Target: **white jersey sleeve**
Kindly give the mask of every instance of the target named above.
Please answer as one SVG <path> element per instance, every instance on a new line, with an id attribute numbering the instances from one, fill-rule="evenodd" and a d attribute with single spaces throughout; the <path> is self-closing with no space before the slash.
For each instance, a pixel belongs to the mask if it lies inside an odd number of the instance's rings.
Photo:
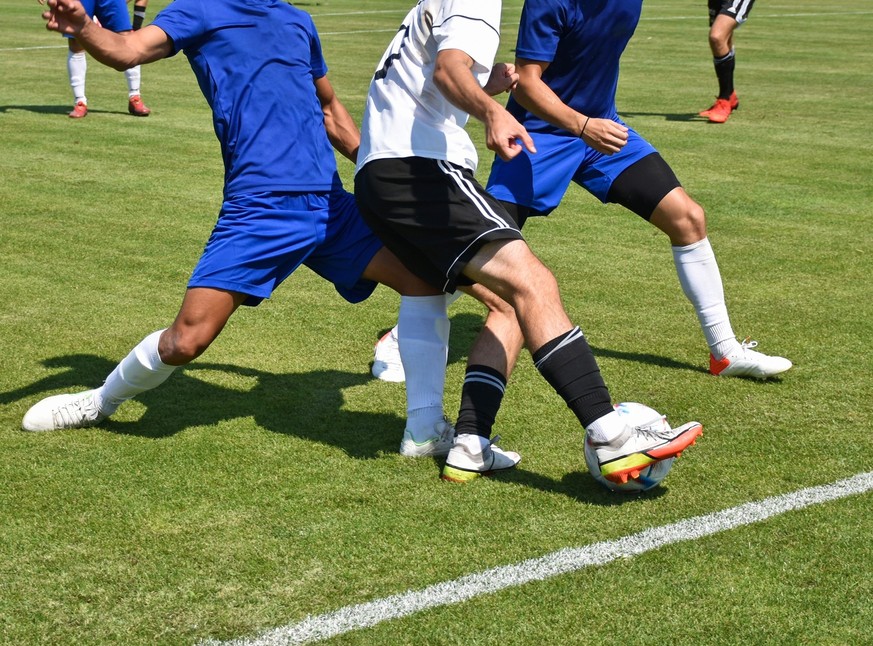
<path id="1" fill-rule="evenodd" d="M 438 51 L 449 49 L 462 50 L 474 60 L 473 72 L 481 87 L 487 82 L 499 44 L 501 0 L 421 0 L 409 13 L 380 61 L 370 85 L 362 126 L 361 145 L 358 156 L 358 170 L 369 161 L 382 158 L 421 157 L 445 160 L 475 170 L 478 160 L 476 149 L 465 130 L 469 115 L 446 100 L 433 82 L 434 65 Z"/>

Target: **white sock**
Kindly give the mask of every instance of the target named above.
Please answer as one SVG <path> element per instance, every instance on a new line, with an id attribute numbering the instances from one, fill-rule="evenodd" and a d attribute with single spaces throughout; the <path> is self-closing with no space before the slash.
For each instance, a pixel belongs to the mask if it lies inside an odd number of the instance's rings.
<path id="1" fill-rule="evenodd" d="M 625 425 L 617 413 L 613 411 L 597 419 L 586 428 L 594 442 L 602 444 L 608 443 L 624 431 Z"/>
<path id="2" fill-rule="evenodd" d="M 450 322 L 446 313 L 446 301 L 443 295 L 422 297 L 402 296 L 397 328 L 404 330 L 398 339 L 406 380 L 407 406 L 407 426 L 411 429 L 430 427 L 444 417 L 443 398 Z"/>
<path id="3" fill-rule="evenodd" d="M 460 298 L 463 294 L 465 293 L 459 290 L 445 295 L 446 307 L 452 304 Z M 395 339 L 399 339 L 399 322 L 391 329 L 391 334 Z"/>
<path id="4" fill-rule="evenodd" d="M 79 52 L 75 53 L 68 50 L 67 64 L 70 84 L 74 97 L 74 103 L 82 102 L 87 104 L 85 92 L 85 84 L 87 69 L 87 59 L 84 52 Z"/>
<path id="5" fill-rule="evenodd" d="M 97 393 L 97 404 L 102 413 L 110 415 L 125 401 L 141 393 L 156 387 L 165 381 L 177 367 L 162 363 L 158 350 L 158 343 L 163 330 L 159 330 L 147 336 L 122 360 L 108 377 Z"/>
<path id="6" fill-rule="evenodd" d="M 681 247 L 673 246 L 672 250 L 679 281 L 686 296 L 694 307 L 707 343 L 716 359 L 720 359 L 738 346 L 728 315 L 720 272 L 708 237 L 695 243 Z"/>
<path id="7" fill-rule="evenodd" d="M 129 98 L 141 94 L 140 90 L 141 78 L 141 66 L 138 65 L 129 69 L 124 72 L 127 82 L 129 90 Z"/>

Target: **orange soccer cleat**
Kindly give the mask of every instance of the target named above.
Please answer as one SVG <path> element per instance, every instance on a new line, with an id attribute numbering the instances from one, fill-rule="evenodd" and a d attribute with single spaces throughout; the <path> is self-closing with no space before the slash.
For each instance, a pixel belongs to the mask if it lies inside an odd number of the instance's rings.
<path id="1" fill-rule="evenodd" d="M 148 117 L 151 111 L 143 102 L 140 95 L 134 95 L 129 98 L 128 110 L 131 115 L 141 117 Z"/>
<path id="2" fill-rule="evenodd" d="M 708 118 L 711 123 L 722 123 L 726 122 L 732 111 L 738 109 L 739 105 L 738 99 L 736 92 L 732 92 L 729 99 L 717 98 L 715 103 L 708 109 L 700 112 L 699 116 Z"/>
<path id="3" fill-rule="evenodd" d="M 88 113 L 87 104 L 83 101 L 77 101 L 73 109 L 68 115 L 70 118 L 77 119 L 85 117 Z"/>

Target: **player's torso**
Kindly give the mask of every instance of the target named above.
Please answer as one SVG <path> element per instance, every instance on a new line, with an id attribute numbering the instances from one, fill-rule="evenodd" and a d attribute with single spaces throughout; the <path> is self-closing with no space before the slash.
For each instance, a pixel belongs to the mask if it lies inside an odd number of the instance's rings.
<path id="1" fill-rule="evenodd" d="M 216 134 L 222 145 L 229 191 L 274 190 L 322 190 L 332 186 L 336 172 L 335 159 L 324 129 L 323 114 L 315 92 L 314 80 L 327 72 L 311 17 L 284 2 L 267 0 L 259 3 L 219 0 L 203 3 L 198 0 L 177 0 L 165 9 L 168 15 L 156 17 L 155 23 L 166 28 L 188 57 L 204 95 L 212 108 Z M 194 11 L 202 6 L 202 15 L 195 16 L 183 11 Z"/>
<path id="2" fill-rule="evenodd" d="M 597 117 L 613 117 L 615 112 L 614 100 L 619 71 L 620 58 L 635 30 L 641 14 L 642 0 L 527 0 L 519 32 L 517 50 L 519 56 L 548 61 L 549 65 L 541 78 L 565 103 L 584 114 Z M 513 104 L 512 111 L 531 123 L 534 129 L 550 130 L 550 128 Z M 549 35 L 543 36 L 543 24 L 549 24 Z"/>

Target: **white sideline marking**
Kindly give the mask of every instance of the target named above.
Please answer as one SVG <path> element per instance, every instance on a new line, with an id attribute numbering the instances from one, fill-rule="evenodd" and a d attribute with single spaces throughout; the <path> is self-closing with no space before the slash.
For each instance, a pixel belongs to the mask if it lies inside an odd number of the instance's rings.
<path id="1" fill-rule="evenodd" d="M 827 485 L 813 487 L 650 529 L 615 540 L 601 542 L 577 548 L 568 548 L 516 564 L 497 567 L 449 581 L 365 603 L 349 606 L 317 616 L 309 616 L 299 623 L 270 630 L 258 636 L 223 642 L 215 640 L 202 641 L 200 646 L 273 646 L 310 643 L 406 616 L 435 607 L 456 604 L 478 596 L 576 571 L 591 566 L 605 564 L 620 558 L 628 558 L 675 543 L 694 540 L 742 526 L 759 522 L 783 513 L 873 490 L 873 472 L 867 472 Z"/>

